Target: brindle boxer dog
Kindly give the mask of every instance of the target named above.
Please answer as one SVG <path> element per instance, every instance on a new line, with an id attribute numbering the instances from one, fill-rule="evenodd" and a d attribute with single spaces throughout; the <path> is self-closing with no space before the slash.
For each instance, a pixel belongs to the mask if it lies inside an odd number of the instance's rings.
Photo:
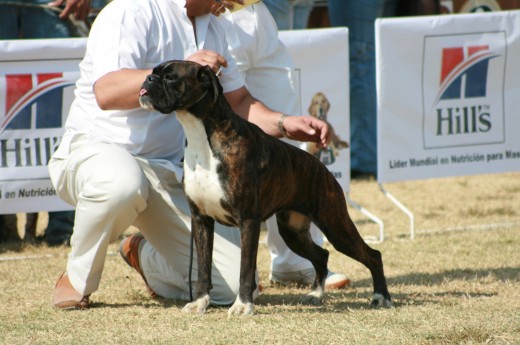
<path id="1" fill-rule="evenodd" d="M 256 287 L 255 273 L 261 222 L 275 213 L 281 237 L 294 252 L 311 261 L 316 271 L 316 278 L 311 291 L 305 298 L 306 302 L 317 304 L 322 302 L 327 274 L 328 251 L 313 243 L 309 232 L 310 222 L 314 222 L 337 250 L 365 265 L 372 274 L 374 289 L 371 305 L 390 307 L 392 302 L 388 291 L 380 252 L 369 247 L 361 237 L 348 214 L 344 193 L 335 178 L 318 159 L 302 150 L 266 134 L 258 127 L 235 114 L 226 100 L 218 79 L 209 67 L 186 61 L 168 61 L 157 66 L 144 82 L 140 95 L 141 107 L 167 114 L 175 112 L 186 133 L 187 139 L 184 161 L 184 188 L 192 211 L 192 229 L 197 249 L 198 273 L 196 300 L 186 305 L 183 310 L 189 312 L 204 313 L 209 304 L 209 293 L 212 287 L 211 278 L 212 252 L 215 220 L 223 224 L 241 228 L 241 259 L 239 296 L 229 310 L 228 315 L 253 314 L 253 293 Z"/>

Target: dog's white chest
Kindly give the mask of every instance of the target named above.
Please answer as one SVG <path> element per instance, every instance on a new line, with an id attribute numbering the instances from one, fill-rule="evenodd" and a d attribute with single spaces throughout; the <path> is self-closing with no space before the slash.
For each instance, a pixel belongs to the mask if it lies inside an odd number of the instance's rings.
<path id="1" fill-rule="evenodd" d="M 212 154 L 204 127 L 202 122 L 186 111 L 177 111 L 177 116 L 185 131 L 188 141 L 188 145 L 185 150 L 184 163 L 184 181 L 185 191 L 187 195 L 198 207 L 202 213 L 211 217 L 217 220 L 225 220 L 228 213 L 222 208 L 221 203 L 225 198 L 224 192 L 220 184 L 217 172 L 217 167 L 221 162 Z"/>

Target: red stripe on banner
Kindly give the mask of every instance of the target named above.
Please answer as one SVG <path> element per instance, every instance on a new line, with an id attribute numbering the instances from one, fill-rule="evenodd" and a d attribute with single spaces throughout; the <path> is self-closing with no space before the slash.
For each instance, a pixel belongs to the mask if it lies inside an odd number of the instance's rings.
<path id="1" fill-rule="evenodd" d="M 48 80 L 57 78 L 61 78 L 63 77 L 63 73 L 39 73 L 38 75 L 37 73 L 37 78 L 38 84 L 39 84 Z"/>
<path id="2" fill-rule="evenodd" d="M 476 53 L 480 51 L 488 50 L 489 48 L 489 46 L 487 45 L 483 45 L 481 46 L 474 46 L 468 47 L 468 56 L 471 56 Z"/>
<path id="3" fill-rule="evenodd" d="M 441 84 L 454 68 L 464 60 L 464 53 L 462 47 L 457 47 L 455 48 L 444 48 L 443 50 L 442 61 L 441 80 L 440 82 Z"/>
<path id="4" fill-rule="evenodd" d="M 8 113 L 12 106 L 25 94 L 32 89 L 32 74 L 15 74 L 13 75 L 6 75 L 7 92 L 6 93 L 6 113 Z"/>

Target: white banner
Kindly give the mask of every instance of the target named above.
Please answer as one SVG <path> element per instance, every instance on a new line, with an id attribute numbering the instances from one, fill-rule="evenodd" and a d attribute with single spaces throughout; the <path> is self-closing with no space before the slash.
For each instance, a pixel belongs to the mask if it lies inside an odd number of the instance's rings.
<path id="1" fill-rule="evenodd" d="M 406 180 L 515 171 L 520 170 L 520 66 L 520 11 L 403 18 L 381 19 L 376 21 L 377 80 L 378 100 L 378 179 L 380 183 Z"/>
<path id="2" fill-rule="evenodd" d="M 52 154 L 61 141 L 62 129 L 71 102 L 73 98 L 74 84 L 79 76 L 78 65 L 84 55 L 85 39 L 60 39 L 58 40 L 32 40 L 0 41 L 0 213 L 30 212 L 64 210 L 71 208 L 58 198 L 48 176 L 47 164 Z"/>
<path id="3" fill-rule="evenodd" d="M 333 131 L 335 140 L 339 143 L 346 143 L 350 142 L 349 121 L 349 69 L 348 30 L 344 28 L 280 31 L 280 38 L 287 47 L 294 63 L 296 80 L 300 93 L 301 115 L 319 116 L 329 124 L 329 128 Z M 312 151 L 334 175 L 345 192 L 349 192 L 350 180 L 350 149 L 344 144 L 331 145 L 326 149 Z M 299 146 L 304 148 L 304 144 Z"/>
<path id="4" fill-rule="evenodd" d="M 87 39 L 57 39 L 0 41 L 0 214 L 27 212 L 68 210 L 71 206 L 61 201 L 57 196 L 48 176 L 47 163 L 60 142 L 66 117 L 73 98 L 74 84 L 79 77 L 79 64 L 84 54 Z M 328 100 L 329 106 L 322 114 L 326 116 L 340 138 L 348 142 L 349 136 L 348 127 L 348 38 L 346 29 L 329 29 L 325 30 L 295 31 L 281 33 L 281 39 L 286 43 L 295 63 L 300 93 L 302 113 L 307 114 L 307 110 L 318 92 Z M 336 149 L 316 153 L 335 175 L 344 189 L 348 192 L 349 180 L 349 149 Z M 323 56 L 329 56 L 327 63 L 323 63 Z"/>

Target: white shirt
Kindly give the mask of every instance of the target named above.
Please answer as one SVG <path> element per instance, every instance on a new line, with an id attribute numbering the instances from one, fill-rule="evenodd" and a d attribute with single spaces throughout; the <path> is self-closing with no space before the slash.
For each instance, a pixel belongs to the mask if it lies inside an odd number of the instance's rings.
<path id="1" fill-rule="evenodd" d="M 220 80 L 225 92 L 236 90 L 244 85 L 244 81 L 238 71 L 234 60 L 229 53 L 224 31 L 213 15 L 205 15 L 196 18 L 197 40 L 184 6 L 185 0 L 114 0 L 101 11 L 92 27 L 87 44 L 86 54 L 80 65 L 80 78 L 76 84 L 75 99 L 72 104 L 65 127 L 66 131 L 59 148 L 54 155 L 57 158 L 64 158 L 68 155 L 70 143 L 73 137 L 79 134 L 87 135 L 89 142 L 107 142 L 114 143 L 123 147 L 132 154 L 151 159 L 165 159 L 172 164 L 171 169 L 175 171 L 180 179 L 182 175 L 181 166 L 185 142 L 185 135 L 174 114 L 166 115 L 142 109 L 103 111 L 97 105 L 93 91 L 93 85 L 101 77 L 109 72 L 124 68 L 135 69 L 144 69 L 151 68 L 165 61 L 176 59 L 183 60 L 200 49 L 213 50 L 223 55 L 229 63 Z"/>
<path id="2" fill-rule="evenodd" d="M 288 58 L 282 66 L 287 66 L 292 67 L 292 62 L 285 47 L 279 38 L 277 26 L 268 9 L 262 2 L 244 8 L 232 13 L 228 11 L 220 15 L 222 25 L 226 32 L 226 38 L 228 42 L 228 49 L 235 59 L 240 70 L 244 72 L 256 66 L 257 61 L 279 56 L 284 55 Z"/>
<path id="3" fill-rule="evenodd" d="M 301 115 L 300 99 L 295 82 L 294 67 L 291 57 L 287 49 L 279 38 L 276 24 L 267 7 L 261 2 L 232 13 L 227 11 L 220 16 L 220 22 L 225 29 L 229 52 L 234 57 L 238 70 L 242 73 L 249 91 L 252 95 L 273 110 L 292 115 Z"/>

